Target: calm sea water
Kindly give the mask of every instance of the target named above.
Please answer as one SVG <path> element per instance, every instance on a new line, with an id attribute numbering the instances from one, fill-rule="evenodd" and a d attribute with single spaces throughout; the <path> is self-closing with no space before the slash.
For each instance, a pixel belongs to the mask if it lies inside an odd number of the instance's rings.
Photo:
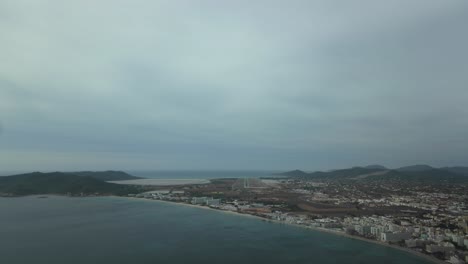
<path id="1" fill-rule="evenodd" d="M 307 263 L 380 263 L 417 264 L 428 263 L 423 260 L 408 253 L 364 242 L 290 226 L 265 222 L 250 218 L 213 211 L 159 202 L 110 197 L 94 198 L 74 198 L 50 196 L 44 199 L 34 197 L 12 198 L 0 198 L 0 263 L 17 264 L 71 264 L 96 263 L 149 264 L 170 263 L 174 264 L 201 263 L 246 263 L 264 264 Z"/>

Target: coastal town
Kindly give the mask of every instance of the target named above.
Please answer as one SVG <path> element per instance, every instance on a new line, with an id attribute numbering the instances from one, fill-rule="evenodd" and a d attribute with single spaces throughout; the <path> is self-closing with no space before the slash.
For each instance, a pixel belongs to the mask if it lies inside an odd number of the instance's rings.
<path id="1" fill-rule="evenodd" d="M 212 179 L 209 183 L 154 186 L 154 190 L 138 194 L 131 194 L 132 197 L 181 203 L 255 216 L 265 220 L 294 225 L 364 240 L 401 249 L 419 255 L 437 263 L 448 263 L 457 264 L 468 263 L 468 190 L 465 184 L 446 184 L 442 185 L 420 184 L 402 184 L 396 181 L 388 182 L 350 181 L 345 180 L 335 181 L 314 180 L 286 177 L 274 177 L 265 179 L 251 178 L 227 179 Z"/>

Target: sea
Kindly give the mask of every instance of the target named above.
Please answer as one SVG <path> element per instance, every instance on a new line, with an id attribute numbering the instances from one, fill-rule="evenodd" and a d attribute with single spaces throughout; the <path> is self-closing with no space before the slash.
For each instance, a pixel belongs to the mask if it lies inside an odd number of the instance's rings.
<path id="1" fill-rule="evenodd" d="M 267 222 L 254 218 L 206 209 L 197 208 L 158 201 L 119 197 L 75 197 L 53 196 L 29 196 L 14 198 L 0 198 L 0 263 L 5 264 L 90 264 L 94 263 L 131 264 L 187 264 L 191 263 L 256 264 L 285 264 L 342 263 L 355 264 L 380 263 L 417 264 L 430 263 L 423 259 L 406 252 L 367 242 L 283 224 Z"/>

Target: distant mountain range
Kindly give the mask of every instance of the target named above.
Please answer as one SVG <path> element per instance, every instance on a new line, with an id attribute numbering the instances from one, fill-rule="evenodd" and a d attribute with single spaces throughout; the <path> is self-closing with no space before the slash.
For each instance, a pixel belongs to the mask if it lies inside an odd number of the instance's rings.
<path id="1" fill-rule="evenodd" d="M 282 173 L 280 175 L 294 178 L 332 180 L 338 180 L 342 179 L 351 180 L 380 181 L 392 181 L 415 182 L 434 184 L 445 183 L 468 183 L 468 167 L 450 167 L 436 168 L 426 165 L 416 165 L 403 167 L 395 169 L 389 169 L 379 165 L 370 165 L 372 166 L 360 167 L 356 167 L 345 169 L 334 170 L 325 172 L 319 171 L 308 173 L 300 170 L 296 170 Z"/>
<path id="2" fill-rule="evenodd" d="M 380 165 L 367 165 L 369 166 L 365 166 L 364 168 L 369 169 L 385 169 L 383 170 L 388 169 L 384 166 Z"/>
<path id="3" fill-rule="evenodd" d="M 398 171 L 408 172 L 409 171 L 427 171 L 436 169 L 428 165 L 410 165 L 412 166 L 407 166 L 395 169 Z"/>
<path id="4" fill-rule="evenodd" d="M 87 195 L 91 194 L 122 195 L 140 192 L 139 187 L 109 183 L 105 181 L 118 180 L 138 179 L 140 178 L 118 171 L 112 171 L 94 172 L 86 171 L 84 172 L 57 172 L 45 173 L 37 172 L 8 176 L 0 177 L 0 195 L 7 196 L 29 195 L 36 194 L 65 194 L 78 195 L 82 194 Z"/>
<path id="5" fill-rule="evenodd" d="M 79 176 L 88 176 L 99 180 L 106 181 L 113 181 L 128 180 L 143 179 L 140 177 L 134 176 L 122 171 L 114 171 L 110 170 L 108 171 L 86 171 L 70 172 L 66 172 L 67 174 L 71 174 Z"/>
<path id="6" fill-rule="evenodd" d="M 458 174 L 463 175 L 468 177 L 468 167 L 444 167 L 440 169 L 448 171 Z"/>

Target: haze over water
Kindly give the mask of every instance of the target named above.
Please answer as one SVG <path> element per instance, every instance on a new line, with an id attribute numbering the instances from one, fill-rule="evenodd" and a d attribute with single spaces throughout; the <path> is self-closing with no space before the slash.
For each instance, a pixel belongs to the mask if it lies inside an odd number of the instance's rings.
<path id="1" fill-rule="evenodd" d="M 278 171 L 268 170 L 270 171 L 262 170 L 147 170 L 143 171 L 135 170 L 131 170 L 127 172 L 133 175 L 146 178 L 163 179 L 204 179 L 227 178 L 254 178 L 267 177 L 271 176 L 275 173 L 278 173 Z"/>
<path id="2" fill-rule="evenodd" d="M 393 249 L 361 241 L 285 225 L 266 222 L 241 216 L 160 202 L 109 197 L 89 198 L 75 198 L 50 196 L 46 200 L 32 196 L 20 198 L 0 198 L 0 263 L 18 264 L 31 263 L 39 264 L 126 263 L 152 264 L 157 263 L 185 264 L 190 263 L 253 263 L 258 264 L 309 263 L 379 263 L 422 264 L 428 262 L 413 255 Z"/>

